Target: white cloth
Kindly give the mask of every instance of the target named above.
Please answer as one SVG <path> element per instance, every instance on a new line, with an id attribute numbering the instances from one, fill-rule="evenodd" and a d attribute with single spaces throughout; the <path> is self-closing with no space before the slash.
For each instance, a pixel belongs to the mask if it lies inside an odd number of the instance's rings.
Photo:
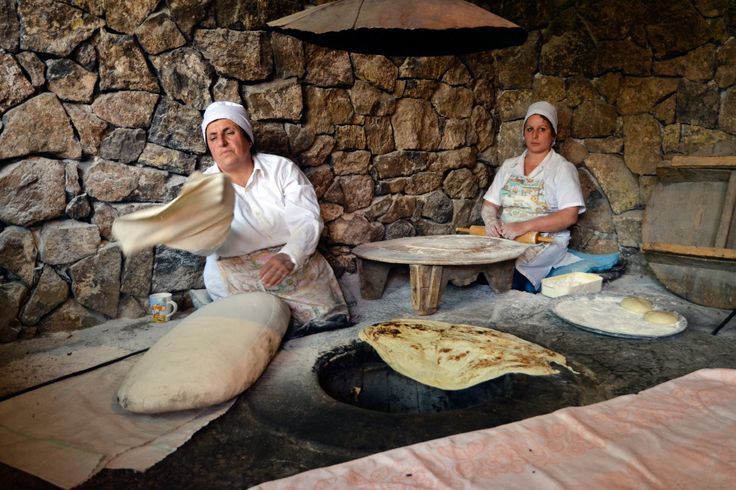
<path id="1" fill-rule="evenodd" d="M 571 207 L 579 207 L 578 214 L 585 212 L 585 205 L 577 170 L 574 165 L 558 154 L 552 149 L 544 159 L 525 179 L 539 182 L 543 188 L 543 194 L 548 214 Z M 543 250 L 531 259 L 525 255 L 517 259 L 516 268 L 538 289 L 542 279 L 548 274 L 553 267 L 559 267 L 579 261 L 579 258 L 567 252 L 567 248 L 570 238 L 570 230 L 564 230 L 549 234 L 555 237 L 555 242 L 545 246 Z M 519 156 L 506 160 L 499 169 L 489 189 L 484 195 L 484 199 L 499 207 L 503 207 L 502 191 L 511 177 L 524 177 L 524 162 L 526 151 Z"/>
<path id="2" fill-rule="evenodd" d="M 154 415 L 140 415 L 127 412 L 115 402 L 115 393 L 128 372 L 142 355 L 138 355 L 58 381 L 11 398 L 0 403 L 0 462 L 36 476 L 62 488 L 77 487 L 103 469 L 133 469 L 141 473 L 159 462 L 191 438 L 194 433 L 228 410 L 235 399 L 213 407 Z M 10 483 L 2 488 L 18 488 Z"/>
<path id="3" fill-rule="evenodd" d="M 213 300 L 228 296 L 228 289 L 223 281 L 216 262 L 219 257 L 236 257 L 273 246 L 283 245 L 279 252 L 287 254 L 298 270 L 316 249 L 323 227 L 318 200 L 313 187 L 307 178 L 291 160 L 275 155 L 259 153 L 253 156 L 254 170 L 245 187 L 232 183 L 235 193 L 235 208 L 230 233 L 220 248 L 207 257 L 203 276 L 206 288 Z M 220 173 L 216 164 L 203 172 L 209 174 Z"/>
<path id="4" fill-rule="evenodd" d="M 243 106 L 234 102 L 224 101 L 217 101 L 209 105 L 205 111 L 201 125 L 202 134 L 206 145 L 206 128 L 213 121 L 221 119 L 227 119 L 232 121 L 242 128 L 248 136 L 251 143 L 254 143 L 254 138 L 252 125 Z"/>
<path id="5" fill-rule="evenodd" d="M 543 116 L 552 124 L 555 134 L 557 134 L 558 119 L 555 107 L 546 101 L 539 101 L 530 105 L 525 116 L 524 123 L 534 114 Z"/>

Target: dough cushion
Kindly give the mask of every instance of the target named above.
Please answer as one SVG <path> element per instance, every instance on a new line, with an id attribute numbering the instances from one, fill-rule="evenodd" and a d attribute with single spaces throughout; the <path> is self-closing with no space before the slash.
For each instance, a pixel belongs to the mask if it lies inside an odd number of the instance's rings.
<path id="1" fill-rule="evenodd" d="M 196 171 L 186 181 L 178 197 L 166 205 L 154 206 L 115 219 L 111 233 L 120 244 L 124 254 L 129 255 L 137 251 L 156 245 L 162 244 L 201 255 L 208 255 L 221 245 L 228 236 L 232 220 L 235 199 L 233 188 L 227 176 L 221 173 L 206 176 Z"/>
<path id="2" fill-rule="evenodd" d="M 623 309 L 634 313 L 643 314 L 653 309 L 651 302 L 645 298 L 634 296 L 627 296 L 621 300 L 620 305 Z"/>
<path id="3" fill-rule="evenodd" d="M 277 350 L 289 323 L 290 313 L 288 306 L 281 300 L 267 293 L 256 292 L 234 295 L 204 306 L 183 320 L 151 347 L 127 374 L 117 393 L 119 405 L 130 411 L 140 413 L 155 413 L 205 407 L 228 400 L 244 391 L 258 379 Z"/>
<path id="4" fill-rule="evenodd" d="M 673 324 L 677 322 L 679 318 L 675 314 L 670 312 L 657 310 L 653 310 L 648 312 L 644 314 L 644 320 L 649 322 L 658 324 L 667 325 Z"/>
<path id="5" fill-rule="evenodd" d="M 399 319 L 367 327 L 359 333 L 359 338 L 370 344 L 387 364 L 396 371 L 421 383 L 446 390 L 459 390 L 513 372 L 531 375 L 542 375 L 555 374 L 559 372 L 551 366 L 553 362 L 572 370 L 567 366 L 565 356 L 514 336 L 487 328 L 425 320 Z"/>

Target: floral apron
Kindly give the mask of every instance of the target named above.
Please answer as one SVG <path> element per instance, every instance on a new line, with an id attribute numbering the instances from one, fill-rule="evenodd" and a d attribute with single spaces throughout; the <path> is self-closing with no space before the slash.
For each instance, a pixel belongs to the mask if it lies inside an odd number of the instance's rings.
<path id="1" fill-rule="evenodd" d="M 301 268 L 291 273 L 278 285 L 269 289 L 264 288 L 259 277 L 260 268 L 280 250 L 280 245 L 241 256 L 220 258 L 217 262 L 221 274 L 230 294 L 259 291 L 270 293 L 285 301 L 291 309 L 294 326 L 298 327 L 311 323 L 348 321 L 349 313 L 343 294 L 332 270 L 325 258 L 317 251 L 309 258 Z"/>
<path id="2" fill-rule="evenodd" d="M 544 179 L 535 180 L 525 176 L 511 175 L 501 190 L 501 204 L 502 208 L 501 221 L 505 223 L 523 221 L 550 214 L 550 209 L 545 198 Z M 551 269 L 581 260 L 567 252 L 568 237 L 563 238 L 554 234 L 549 234 L 555 237 L 555 242 L 545 245 L 540 245 L 528 248 L 516 261 L 516 269 L 528 279 L 537 290 L 539 288 L 542 279 L 547 276 Z"/>

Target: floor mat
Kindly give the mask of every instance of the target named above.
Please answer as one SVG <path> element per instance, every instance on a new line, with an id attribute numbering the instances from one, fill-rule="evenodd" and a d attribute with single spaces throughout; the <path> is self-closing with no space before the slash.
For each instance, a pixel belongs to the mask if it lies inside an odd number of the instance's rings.
<path id="1" fill-rule="evenodd" d="M 234 400 L 204 409 L 154 415 L 141 415 L 127 412 L 118 405 L 115 395 L 124 377 L 140 356 L 138 355 L 37 389 L 0 402 L 0 462 L 34 475 L 63 488 L 69 488 L 81 484 L 103 468 L 125 468 L 144 471 L 174 451 L 198 430 L 227 411 Z"/>

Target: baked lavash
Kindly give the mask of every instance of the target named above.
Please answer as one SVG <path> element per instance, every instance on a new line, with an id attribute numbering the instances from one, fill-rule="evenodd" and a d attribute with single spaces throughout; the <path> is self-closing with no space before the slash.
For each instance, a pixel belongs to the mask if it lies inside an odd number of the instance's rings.
<path id="1" fill-rule="evenodd" d="M 560 373 L 550 363 L 554 363 L 573 371 L 567 364 L 563 355 L 512 335 L 494 330 L 470 325 L 411 319 L 397 319 L 364 328 L 359 334 L 360 339 L 370 344 L 390 367 L 399 373 L 423 384 L 446 390 L 461 390 L 501 376 L 507 373 L 520 373 L 537 376 Z"/>
<path id="2" fill-rule="evenodd" d="M 208 255 L 218 248 L 228 236 L 233 216 L 235 197 L 229 178 L 223 173 L 205 175 L 196 171 L 185 182 L 178 197 L 167 204 L 144 209 L 115 219 L 112 228 L 112 234 L 119 243 L 125 256 L 158 244 L 188 251 L 198 255 Z"/>

